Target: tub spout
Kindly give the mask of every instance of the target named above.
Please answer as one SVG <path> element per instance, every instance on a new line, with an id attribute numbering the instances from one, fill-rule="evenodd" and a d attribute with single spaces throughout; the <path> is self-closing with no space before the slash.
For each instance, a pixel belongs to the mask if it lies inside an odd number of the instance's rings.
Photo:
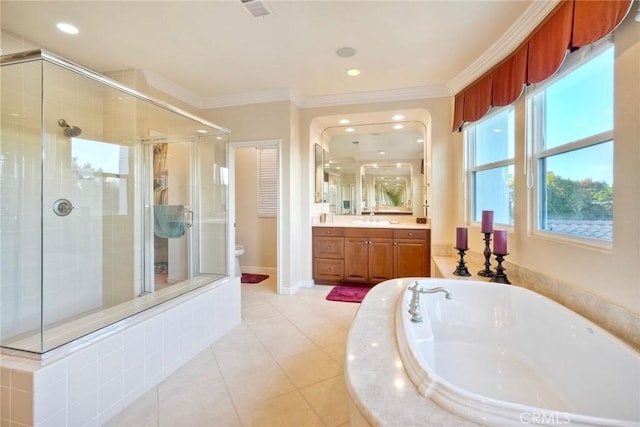
<path id="1" fill-rule="evenodd" d="M 453 297 L 449 291 L 445 288 L 441 287 L 434 287 L 436 288 L 422 289 L 421 292 L 424 293 L 434 293 L 441 292 L 445 293 L 445 298 L 448 299 L 452 299 Z"/>
<path id="2" fill-rule="evenodd" d="M 407 288 L 407 289 L 412 291 L 412 297 L 410 303 L 408 312 L 412 315 L 411 322 L 421 323 L 423 321 L 421 313 L 420 304 L 420 294 L 425 293 L 434 293 L 441 292 L 445 293 L 445 299 L 452 299 L 453 297 L 450 292 L 446 289 L 442 287 L 428 288 L 429 289 L 419 288 L 417 281 L 412 285 Z"/>

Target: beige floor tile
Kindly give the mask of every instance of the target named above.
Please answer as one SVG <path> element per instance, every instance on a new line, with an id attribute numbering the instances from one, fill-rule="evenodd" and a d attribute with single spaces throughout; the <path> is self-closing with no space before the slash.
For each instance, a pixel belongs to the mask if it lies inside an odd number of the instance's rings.
<path id="1" fill-rule="evenodd" d="M 194 383 L 190 385 L 186 384 L 177 389 L 166 390 L 159 386 L 159 426 L 173 427 L 180 426 L 188 427 L 203 426 L 241 426 L 240 420 L 224 383 L 215 384 L 201 383 Z"/>
<path id="2" fill-rule="evenodd" d="M 315 350 L 310 352 L 281 359 L 277 361 L 296 387 L 301 388 L 342 374 L 343 370 L 337 363 L 321 350 Z"/>
<path id="3" fill-rule="evenodd" d="M 158 392 L 157 388 L 153 388 L 105 424 L 106 427 L 154 427 L 158 425 Z"/>
<path id="4" fill-rule="evenodd" d="M 296 390 L 296 388 L 283 371 L 278 372 L 273 372 L 266 375 L 254 375 L 234 378 L 226 382 L 231 397 L 239 411 L 242 409 L 249 409 L 262 401 L 270 399 Z"/>
<path id="5" fill-rule="evenodd" d="M 211 348 L 207 348 L 163 381 L 159 386 L 160 389 L 167 391 L 176 389 L 180 389 L 186 385 L 190 385 L 196 383 L 202 383 L 211 384 L 224 382 L 223 378 Z"/>
<path id="6" fill-rule="evenodd" d="M 304 398 L 320 417 L 326 426 L 338 426 L 349 421 L 349 396 L 343 374 L 304 388 L 300 390 Z"/>
<path id="7" fill-rule="evenodd" d="M 344 367 L 344 363 L 346 348 L 346 341 L 344 342 L 324 347 L 322 347 L 322 351 L 324 351 L 330 358 L 336 362 L 339 366 Z"/>
<path id="8" fill-rule="evenodd" d="M 318 416 L 302 397 L 298 391 L 294 391 L 274 398 L 262 401 L 253 406 L 241 409 L 238 411 L 240 415 L 243 425 L 251 426 L 278 427 L 304 427 L 323 426 L 322 420 Z"/>
<path id="9" fill-rule="evenodd" d="M 264 302 L 265 303 L 250 305 L 252 306 L 246 306 L 242 308 L 242 319 L 248 323 L 272 319 L 279 319 L 283 318 L 282 314 L 271 304 Z"/>
<path id="10" fill-rule="evenodd" d="M 237 353 L 232 353 L 216 354 L 216 358 L 222 374 L 226 381 L 240 377 L 244 377 L 252 375 L 265 375 L 281 371 L 280 367 L 268 351 L 264 350 L 259 352 Z"/>

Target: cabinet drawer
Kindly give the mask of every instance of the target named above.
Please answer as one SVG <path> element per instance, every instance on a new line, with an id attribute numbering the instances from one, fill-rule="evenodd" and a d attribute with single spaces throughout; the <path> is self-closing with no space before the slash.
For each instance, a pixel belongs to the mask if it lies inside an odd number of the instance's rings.
<path id="1" fill-rule="evenodd" d="M 393 237 L 393 230 L 389 229 L 366 228 L 355 227 L 351 228 L 345 228 L 345 237 L 355 237 L 378 238 L 389 238 L 389 239 Z"/>
<path id="2" fill-rule="evenodd" d="M 326 237 L 316 236 L 313 240 L 313 253 L 314 257 L 321 258 L 344 258 L 344 237 Z"/>
<path id="3" fill-rule="evenodd" d="M 424 230 L 418 229 L 397 229 L 393 231 L 393 237 L 396 239 L 420 239 L 425 240 L 428 236 L 429 230 L 423 229 Z"/>
<path id="4" fill-rule="evenodd" d="M 337 281 L 343 280 L 344 276 L 344 260 L 340 259 L 320 259 L 316 258 L 314 261 L 314 279 L 322 280 Z"/>
<path id="5" fill-rule="evenodd" d="M 313 226 L 312 231 L 313 236 L 344 236 L 344 228 L 342 227 L 314 227 Z"/>

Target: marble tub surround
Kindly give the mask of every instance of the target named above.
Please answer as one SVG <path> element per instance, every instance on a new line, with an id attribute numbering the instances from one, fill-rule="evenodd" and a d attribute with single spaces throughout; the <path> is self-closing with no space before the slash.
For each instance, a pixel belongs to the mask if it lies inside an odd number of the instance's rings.
<path id="1" fill-rule="evenodd" d="M 595 323 L 640 352 L 640 317 L 626 309 L 568 283 L 557 280 L 544 274 L 513 263 L 507 260 L 502 264 L 506 269 L 506 273 L 513 285 L 524 287 L 538 293 L 563 305 Z M 446 245 L 433 245 L 432 249 L 434 270 L 433 277 L 460 278 L 453 275 L 458 255 L 453 248 Z M 465 254 L 467 266 L 472 275 L 470 280 L 489 280 L 476 275 L 478 271 L 484 268 L 484 255 L 478 252 L 470 251 Z M 492 269 L 495 269 L 496 263 L 492 255 Z"/>
<path id="2" fill-rule="evenodd" d="M 347 339 L 344 372 L 351 399 L 351 426 L 377 425 L 386 426 L 471 426 L 477 425 L 440 408 L 437 404 L 421 395 L 405 372 L 396 342 L 395 323 L 395 307 L 399 296 L 414 279 L 407 278 L 379 284 L 372 289 L 362 303 L 353 322 Z"/>

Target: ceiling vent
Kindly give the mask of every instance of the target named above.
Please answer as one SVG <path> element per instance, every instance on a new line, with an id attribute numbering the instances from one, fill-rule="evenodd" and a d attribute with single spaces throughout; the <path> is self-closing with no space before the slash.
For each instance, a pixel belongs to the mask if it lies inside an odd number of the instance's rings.
<path id="1" fill-rule="evenodd" d="M 261 0 L 240 0 L 245 9 L 255 18 L 263 17 L 272 15 L 272 13 L 267 7 Z"/>

